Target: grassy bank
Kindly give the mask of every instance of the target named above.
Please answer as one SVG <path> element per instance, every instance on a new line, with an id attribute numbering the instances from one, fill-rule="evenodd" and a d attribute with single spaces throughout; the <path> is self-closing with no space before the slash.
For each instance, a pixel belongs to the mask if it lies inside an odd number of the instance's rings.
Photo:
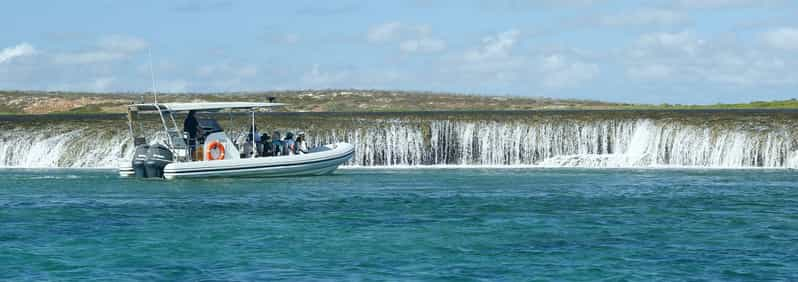
<path id="1" fill-rule="evenodd" d="M 694 105 L 672 104 L 648 105 L 640 104 L 642 105 L 628 105 L 619 107 L 619 108 L 632 109 L 672 110 L 711 110 L 715 109 L 720 110 L 751 109 L 798 109 L 798 100 L 794 99 L 787 100 L 765 101 L 756 101 L 748 103 L 719 104 L 705 105 Z"/>
<path id="2" fill-rule="evenodd" d="M 237 101 L 266 102 L 273 96 L 277 102 L 289 104 L 282 110 L 292 112 L 383 112 L 424 111 L 467 111 L 512 110 L 567 109 L 607 109 L 623 105 L 619 104 L 585 100 L 467 95 L 448 93 L 365 90 L 298 90 L 292 91 L 254 92 L 240 93 L 197 93 L 165 94 L 159 95 L 159 102 L 212 102 Z M 145 93 L 101 93 L 0 91 L 0 114 L 26 114 L 77 113 L 81 114 L 102 113 L 125 113 L 125 105 L 141 101 L 152 102 L 151 94 Z"/>
<path id="3" fill-rule="evenodd" d="M 346 89 L 344 90 L 307 90 L 283 91 L 227 93 L 195 93 L 163 94 L 159 96 L 159 102 L 212 102 L 237 101 L 266 102 L 271 96 L 278 102 L 289 104 L 281 111 L 294 112 L 410 112 L 433 111 L 517 111 L 540 110 L 690 110 L 713 109 L 798 109 L 798 100 L 770 101 L 759 101 L 750 103 L 705 105 L 678 105 L 664 104 L 658 105 L 615 103 L 585 100 L 531 97 L 486 96 L 446 93 Z M 51 114 L 104 114 L 125 112 L 127 103 L 152 102 L 150 93 L 98 93 L 19 91 L 0 91 L 0 115 Z"/>

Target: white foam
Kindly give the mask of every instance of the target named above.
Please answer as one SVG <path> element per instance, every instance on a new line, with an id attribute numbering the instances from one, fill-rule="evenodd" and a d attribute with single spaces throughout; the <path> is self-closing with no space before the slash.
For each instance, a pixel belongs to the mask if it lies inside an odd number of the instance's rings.
<path id="1" fill-rule="evenodd" d="M 306 130 L 311 144 L 325 144 L 337 142 L 349 142 L 356 146 L 355 154 L 348 165 L 352 167 L 421 168 L 539 168 L 568 167 L 597 168 L 730 168 L 798 168 L 798 154 L 795 147 L 793 128 L 782 122 L 771 122 L 755 128 L 746 127 L 743 123 L 715 121 L 702 124 L 665 119 L 659 120 L 645 119 L 566 120 L 545 119 L 541 120 L 494 121 L 402 120 L 371 121 L 363 124 L 355 122 L 348 128 Z M 106 130 L 89 127 L 65 128 L 18 128 L 0 132 L 0 167 L 38 168 L 73 167 L 114 168 L 119 157 L 129 157 L 133 150 L 128 138 L 125 127 Z"/>

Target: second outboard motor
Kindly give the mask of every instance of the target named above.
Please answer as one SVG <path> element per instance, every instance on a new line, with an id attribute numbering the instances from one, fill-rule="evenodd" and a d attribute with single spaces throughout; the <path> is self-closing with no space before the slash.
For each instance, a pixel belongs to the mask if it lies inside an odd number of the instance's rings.
<path id="1" fill-rule="evenodd" d="M 132 162 L 132 166 L 134 170 L 136 177 L 143 177 L 141 178 L 147 177 L 145 167 L 145 163 L 147 159 L 148 153 L 150 146 L 146 144 L 140 144 L 142 145 L 137 145 L 135 151 L 134 156 Z"/>
<path id="2" fill-rule="evenodd" d="M 172 152 L 165 146 L 160 144 L 156 144 L 149 147 L 145 164 L 146 173 L 147 177 L 163 177 L 163 172 L 166 165 L 170 163 L 174 160 Z"/>

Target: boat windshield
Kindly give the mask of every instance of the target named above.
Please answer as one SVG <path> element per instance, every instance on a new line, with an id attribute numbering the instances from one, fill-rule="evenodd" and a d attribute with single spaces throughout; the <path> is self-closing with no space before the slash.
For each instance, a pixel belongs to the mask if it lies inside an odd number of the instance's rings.
<path id="1" fill-rule="evenodd" d="M 220 132 L 224 131 L 220 125 L 217 120 L 209 118 L 201 118 L 197 120 L 199 125 L 199 128 L 204 135 L 207 135 L 213 133 Z"/>

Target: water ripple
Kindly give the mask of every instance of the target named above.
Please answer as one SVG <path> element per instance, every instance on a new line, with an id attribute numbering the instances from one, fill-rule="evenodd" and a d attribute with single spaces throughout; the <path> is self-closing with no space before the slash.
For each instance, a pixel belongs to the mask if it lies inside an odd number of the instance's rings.
<path id="1" fill-rule="evenodd" d="M 173 181 L 120 180 L 109 171 L 0 171 L 0 280 L 483 280 L 685 280 L 796 280 L 798 265 L 798 177 L 787 171 L 606 170 L 542 169 L 504 170 L 467 169 L 455 170 L 382 170 L 346 170 L 334 176 L 309 178 Z"/>

